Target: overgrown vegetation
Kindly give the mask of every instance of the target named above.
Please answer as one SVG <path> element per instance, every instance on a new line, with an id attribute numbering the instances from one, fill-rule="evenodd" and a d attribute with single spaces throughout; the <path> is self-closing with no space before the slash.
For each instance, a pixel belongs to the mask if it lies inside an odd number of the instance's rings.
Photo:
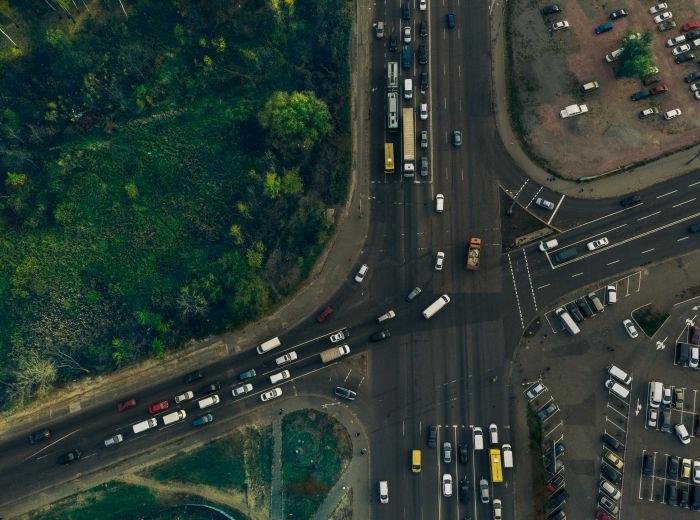
<path id="1" fill-rule="evenodd" d="M 285 491 L 285 499 L 284 512 L 291 518 L 311 518 L 350 461 L 352 454 L 352 444 L 347 430 L 334 418 L 326 414 L 313 410 L 301 410 L 284 415 L 282 427 L 283 442 L 282 453 L 282 461 L 283 483 Z"/>
<path id="2" fill-rule="evenodd" d="M 642 330 L 645 335 L 650 338 L 654 336 L 668 318 L 669 318 L 670 314 L 666 312 L 656 309 L 651 304 L 636 310 L 632 314 L 633 318 Z"/>
<path id="3" fill-rule="evenodd" d="M 293 1 L 243 0 L 236 2 L 135 0 L 124 3 L 128 17 L 115 2 L 63 2 L 0 2 L 0 21 L 17 47 L 4 38 L 0 43 L 0 371 L 0 405 L 19 403 L 81 374 L 118 368 L 146 355 L 161 356 L 168 347 L 256 319 L 295 289 L 308 273 L 331 231 L 324 209 L 344 199 L 349 168 L 348 75 L 349 2 L 324 0 Z"/>
<path id="4" fill-rule="evenodd" d="M 622 52 L 618 59 L 619 64 L 617 71 L 617 76 L 630 77 L 637 76 L 641 78 L 654 74 L 654 70 L 653 57 L 650 46 L 652 34 L 646 30 L 639 38 L 636 33 L 632 31 L 628 31 L 623 38 Z"/>

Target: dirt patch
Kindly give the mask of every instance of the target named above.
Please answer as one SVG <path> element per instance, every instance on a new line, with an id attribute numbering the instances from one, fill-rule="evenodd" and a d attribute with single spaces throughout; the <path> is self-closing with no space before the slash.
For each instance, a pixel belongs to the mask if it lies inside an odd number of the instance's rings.
<path id="1" fill-rule="evenodd" d="M 515 127 L 521 129 L 525 143 L 542 164 L 563 177 L 574 179 L 610 171 L 684 148 L 700 141 L 700 102 L 695 101 L 682 77 L 696 69 L 695 60 L 679 65 L 674 62 L 671 50 L 665 44 L 668 38 L 679 34 L 679 27 L 686 21 L 700 16 L 700 0 L 689 0 L 673 3 L 671 7 L 678 28 L 659 33 L 646 5 L 633 0 L 620 0 L 613 5 L 600 0 L 565 0 L 558 2 L 564 12 L 554 16 L 544 17 L 539 13 L 540 3 L 533 0 L 511 0 L 509 10 L 510 22 L 511 64 L 512 110 Z M 669 89 L 668 93 L 637 102 L 630 101 L 629 95 L 643 88 L 640 79 L 615 77 L 615 65 L 604 62 L 605 55 L 621 46 L 622 37 L 626 31 L 640 32 L 649 31 L 652 35 L 652 52 L 662 81 Z M 655 105 L 661 112 L 679 107 L 684 115 L 671 121 L 665 121 L 660 115 L 642 120 L 638 116 L 639 110 Z M 613 31 L 599 35 L 594 35 L 593 28 L 606 21 L 611 10 L 625 8 L 630 15 L 615 22 Z M 559 112 L 562 108 L 573 103 L 586 103 L 590 112 L 574 118 L 560 119 Z M 579 89 L 582 83 L 597 80 L 601 88 L 584 95 Z M 555 32 L 549 30 L 549 24 L 560 20 L 568 21 L 571 28 Z"/>

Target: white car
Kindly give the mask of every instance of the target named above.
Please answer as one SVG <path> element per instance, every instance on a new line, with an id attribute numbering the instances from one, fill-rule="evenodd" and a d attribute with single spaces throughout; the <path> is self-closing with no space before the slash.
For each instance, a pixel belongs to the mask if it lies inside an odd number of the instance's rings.
<path id="1" fill-rule="evenodd" d="M 690 349 L 689 368 L 697 369 L 700 364 L 700 347 L 696 346 L 692 346 Z"/>
<path id="2" fill-rule="evenodd" d="M 493 520 L 502 520 L 502 504 L 500 499 L 494 499 L 493 502 Z"/>
<path id="3" fill-rule="evenodd" d="M 271 400 L 278 397 L 282 395 L 282 391 L 279 387 L 270 390 L 261 394 L 261 400 L 264 402 Z"/>
<path id="4" fill-rule="evenodd" d="M 491 423 L 488 428 L 489 435 L 489 439 L 491 444 L 494 445 L 498 444 L 498 429 L 496 424 L 495 423 Z"/>
<path id="5" fill-rule="evenodd" d="M 693 462 L 692 475 L 692 479 L 695 484 L 700 484 L 700 461 L 696 460 Z"/>
<path id="6" fill-rule="evenodd" d="M 298 359 L 297 353 L 294 351 L 290 351 L 292 352 L 287 353 L 282 356 L 278 357 L 275 361 L 277 366 L 294 361 Z"/>
<path id="7" fill-rule="evenodd" d="M 419 8 L 422 12 L 423 11 L 427 9 L 427 0 L 420 0 L 419 4 Z"/>
<path id="8" fill-rule="evenodd" d="M 658 4 L 657 4 L 649 8 L 649 13 L 652 14 L 656 14 L 667 9 L 667 3 L 663 2 Z"/>
<path id="9" fill-rule="evenodd" d="M 657 428 L 658 424 L 658 409 L 654 408 L 649 408 L 648 417 L 647 425 L 652 428 Z"/>
<path id="10" fill-rule="evenodd" d="M 445 255 L 443 251 L 439 251 L 436 256 L 435 269 L 437 271 L 441 271 L 443 268 Z"/>
<path id="11" fill-rule="evenodd" d="M 535 200 L 535 204 L 539 206 L 544 209 L 551 211 L 555 208 L 555 205 L 551 202 L 540 197 L 539 197 Z"/>
<path id="12" fill-rule="evenodd" d="M 633 323 L 630 319 L 625 319 L 622 323 L 629 337 L 633 339 L 638 337 L 638 333 L 636 328 Z"/>
<path id="13" fill-rule="evenodd" d="M 605 237 L 592 241 L 586 244 L 589 251 L 593 251 L 602 247 L 609 245 L 609 240 Z"/>
<path id="14" fill-rule="evenodd" d="M 542 241 L 539 246 L 539 250 L 542 252 L 545 252 L 557 247 L 559 245 L 557 239 L 553 239 L 546 241 Z"/>
<path id="15" fill-rule="evenodd" d="M 670 38 L 667 42 L 667 46 L 669 47 L 673 47 L 680 44 L 685 42 L 687 37 L 683 34 Z"/>
<path id="16" fill-rule="evenodd" d="M 193 391 L 187 391 L 182 394 L 178 395 L 174 397 L 175 404 L 179 404 L 184 401 L 192 399 L 194 395 Z"/>
<path id="17" fill-rule="evenodd" d="M 672 19 L 673 15 L 671 11 L 666 11 L 654 17 L 654 22 L 658 24 L 666 20 Z"/>
<path id="18" fill-rule="evenodd" d="M 480 493 L 481 502 L 483 503 L 487 503 L 490 501 L 489 486 L 488 482 L 487 480 L 482 478 L 479 483 Z"/>
<path id="19" fill-rule="evenodd" d="M 411 26 L 405 26 L 403 30 L 403 40 L 405 44 L 411 43 Z"/>
<path id="20" fill-rule="evenodd" d="M 367 264 L 363 264 L 360 268 L 354 279 L 357 283 L 361 283 L 363 281 L 366 274 L 368 270 L 368 266 Z"/>
<path id="21" fill-rule="evenodd" d="M 389 503 L 388 490 L 388 481 L 380 481 L 379 484 L 379 489 L 380 503 L 385 504 Z"/>
<path id="22" fill-rule="evenodd" d="M 541 384 L 543 383 L 538 382 L 537 384 L 530 388 L 526 391 L 526 395 L 529 399 L 533 399 L 542 393 L 545 389 L 545 387 Z"/>
<path id="23" fill-rule="evenodd" d="M 232 390 L 232 395 L 233 397 L 237 397 L 253 390 L 253 385 L 249 383 L 245 384 L 237 387 Z"/>
<path id="24" fill-rule="evenodd" d="M 675 56 L 687 52 L 691 50 L 691 46 L 689 44 L 685 43 L 676 47 L 672 50 L 672 54 Z"/>
<path id="25" fill-rule="evenodd" d="M 695 82 L 691 84 L 689 88 L 690 88 L 691 92 L 695 92 L 699 90 L 700 90 L 700 80 L 699 82 Z"/>
<path id="26" fill-rule="evenodd" d="M 690 437 L 687 430 L 685 425 L 683 424 L 677 424 L 675 427 L 675 431 L 679 439 L 682 443 L 686 445 L 690 443 Z"/>
<path id="27" fill-rule="evenodd" d="M 420 119 L 423 120 L 427 120 L 428 118 L 428 107 L 427 103 L 424 103 L 420 104 Z"/>
<path id="28" fill-rule="evenodd" d="M 675 108 L 664 113 L 663 115 L 665 120 L 670 120 L 679 116 L 683 114 L 680 108 Z"/>
<path id="29" fill-rule="evenodd" d="M 451 497 L 452 495 L 452 478 L 450 474 L 444 474 L 442 478 L 442 486 L 443 496 L 446 497 Z"/>
<path id="30" fill-rule="evenodd" d="M 567 28 L 569 28 L 569 24 L 568 21 L 560 21 L 553 23 L 550 27 L 552 31 L 556 31 L 561 30 Z"/>
<path id="31" fill-rule="evenodd" d="M 337 343 L 343 340 L 350 335 L 348 334 L 346 335 L 347 330 L 341 330 L 331 335 L 330 334 L 329 338 L 332 343 Z"/>
<path id="32" fill-rule="evenodd" d="M 699 91 L 695 91 L 694 94 L 693 94 L 696 100 L 700 100 L 700 89 Z"/>
<path id="33" fill-rule="evenodd" d="M 665 407 L 670 407 L 672 403 L 672 399 L 673 393 L 671 387 L 664 387 L 663 390 L 662 401 L 662 405 L 667 406 Z"/>

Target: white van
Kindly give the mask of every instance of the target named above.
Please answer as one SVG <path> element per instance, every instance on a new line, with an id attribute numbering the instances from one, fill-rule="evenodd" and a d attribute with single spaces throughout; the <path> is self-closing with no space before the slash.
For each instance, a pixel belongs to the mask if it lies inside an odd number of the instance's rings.
<path id="1" fill-rule="evenodd" d="M 606 295 L 606 302 L 608 305 L 617 303 L 616 302 L 616 287 L 612 285 L 610 285 L 606 287 L 605 297 Z"/>
<path id="2" fill-rule="evenodd" d="M 434 302 L 423 311 L 422 314 L 425 319 L 429 319 L 436 313 L 443 308 L 446 304 L 450 302 L 449 295 L 444 294 Z"/>
<path id="3" fill-rule="evenodd" d="M 413 95 L 412 80 L 411 78 L 408 78 L 404 80 L 404 99 L 412 99 Z"/>
<path id="4" fill-rule="evenodd" d="M 628 375 L 625 371 L 614 365 L 611 365 L 608 370 L 609 375 L 626 385 L 630 385 L 632 381 L 632 377 Z"/>
<path id="5" fill-rule="evenodd" d="M 215 394 L 200 400 L 198 402 L 199 409 L 203 409 L 214 405 L 219 403 L 220 399 L 218 395 Z"/>
<path id="6" fill-rule="evenodd" d="M 562 307 L 555 309 L 555 313 L 562 323 L 566 330 L 573 336 L 579 333 L 580 329 L 571 317 L 569 313 Z"/>
<path id="7" fill-rule="evenodd" d="M 514 464 L 512 448 L 510 444 L 502 444 L 502 454 L 503 466 L 506 468 L 513 468 Z"/>
<path id="8" fill-rule="evenodd" d="M 109 447 L 117 444 L 122 442 L 123 438 L 122 434 L 117 434 L 109 438 L 104 441 L 105 447 Z"/>
<path id="9" fill-rule="evenodd" d="M 630 390 L 615 380 L 611 378 L 606 381 L 605 384 L 606 388 L 612 393 L 618 397 L 625 400 L 629 397 Z"/>
<path id="10" fill-rule="evenodd" d="M 473 450 L 483 450 L 484 444 L 483 432 L 482 428 L 477 426 L 473 428 Z"/>
<path id="11" fill-rule="evenodd" d="M 660 382 L 650 382 L 649 387 L 649 405 L 653 408 L 659 408 L 661 404 L 663 397 L 663 384 Z"/>
<path id="12" fill-rule="evenodd" d="M 290 377 L 290 373 L 288 370 L 284 370 L 280 372 L 272 375 L 271 375 L 269 379 L 272 384 L 275 384 L 285 379 L 291 378 Z"/>
<path id="13" fill-rule="evenodd" d="M 440 213 L 444 211 L 444 195 L 442 194 L 437 194 L 435 199 L 436 207 L 435 205 L 436 211 L 436 212 Z"/>
<path id="14" fill-rule="evenodd" d="M 380 481 L 379 484 L 379 491 L 380 503 L 385 504 L 389 503 L 388 490 L 388 481 Z"/>
<path id="15" fill-rule="evenodd" d="M 499 444 L 498 443 L 498 431 L 497 426 L 495 423 L 491 423 L 488 428 L 489 434 L 490 444 L 495 445 Z"/>
<path id="16" fill-rule="evenodd" d="M 176 422 L 186 418 L 186 412 L 183 410 L 179 410 L 174 412 L 173 412 L 162 417 L 164 425 L 168 425 Z"/>
<path id="17" fill-rule="evenodd" d="M 258 354 L 263 354 L 277 347 L 281 346 L 280 338 L 276 337 L 264 342 L 257 347 Z"/>
<path id="18" fill-rule="evenodd" d="M 157 426 L 157 419 L 153 418 L 148 419 L 133 425 L 132 429 L 135 434 L 137 434 Z"/>

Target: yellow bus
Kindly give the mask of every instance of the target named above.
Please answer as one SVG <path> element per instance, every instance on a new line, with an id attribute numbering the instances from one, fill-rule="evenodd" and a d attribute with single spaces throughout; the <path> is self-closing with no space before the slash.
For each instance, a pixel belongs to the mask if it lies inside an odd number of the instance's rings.
<path id="1" fill-rule="evenodd" d="M 411 465 L 413 474 L 414 473 L 419 473 L 421 470 L 421 450 L 415 449 L 412 452 Z"/>
<path id="2" fill-rule="evenodd" d="M 490 463 L 491 467 L 491 479 L 493 483 L 503 483 L 501 452 L 499 448 L 493 448 L 489 450 Z"/>
<path id="3" fill-rule="evenodd" d="M 385 143 L 384 146 L 385 171 L 385 173 L 394 173 L 395 169 L 394 154 L 394 147 L 393 143 Z"/>

